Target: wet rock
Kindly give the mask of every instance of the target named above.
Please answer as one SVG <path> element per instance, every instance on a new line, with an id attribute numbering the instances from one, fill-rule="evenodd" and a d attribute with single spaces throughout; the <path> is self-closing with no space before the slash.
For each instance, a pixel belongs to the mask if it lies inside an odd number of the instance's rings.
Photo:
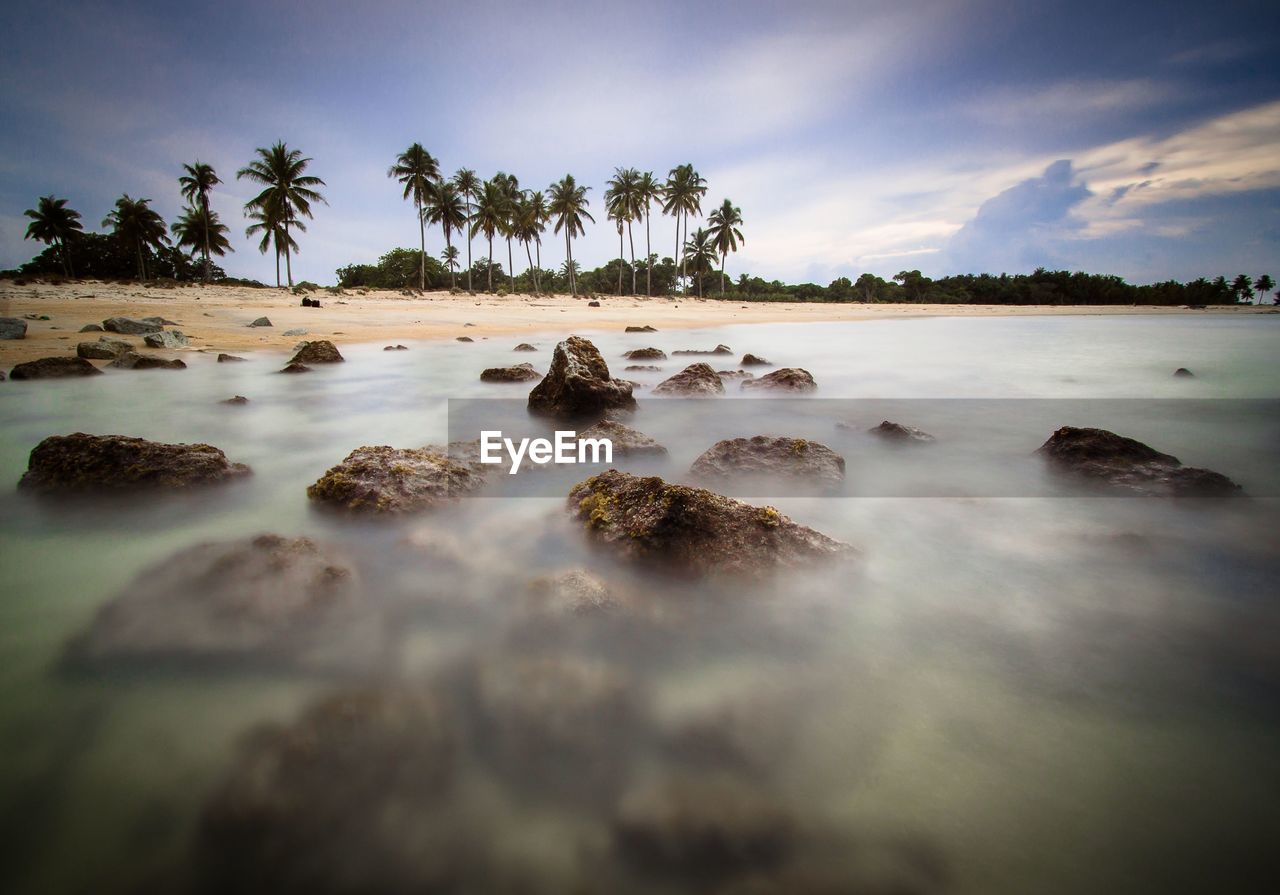
<path id="1" fill-rule="evenodd" d="M 754 373 L 742 370 L 727 370 L 716 370 L 718 376 L 725 380 L 743 380 L 756 378 Z"/>
<path id="2" fill-rule="evenodd" d="M 630 333 L 654 333 L 659 331 L 652 326 L 648 325 L 640 326 L 633 326 L 635 325 L 625 327 L 625 332 Z"/>
<path id="3" fill-rule="evenodd" d="M 654 365 L 629 365 L 624 368 L 624 371 L 639 372 L 660 372 L 661 368 Z"/>
<path id="4" fill-rule="evenodd" d="M 162 331 L 158 333 L 151 333 L 144 335 L 143 340 L 148 347 L 161 349 L 174 349 L 188 346 L 188 339 L 184 334 L 178 331 Z"/>
<path id="5" fill-rule="evenodd" d="M 578 336 L 571 336 L 556 345 L 548 374 L 529 392 L 528 407 L 530 411 L 563 417 L 599 416 L 611 408 L 634 409 L 636 403 L 629 383 L 612 378 L 607 365 L 600 353 L 590 341 Z"/>
<path id="6" fill-rule="evenodd" d="M 336 662 L 344 665 L 351 657 L 315 655 L 318 649 L 333 650 L 333 642 L 355 637 L 360 624 L 371 619 L 350 563 L 333 548 L 319 545 L 307 538 L 287 538 L 268 534 L 235 541 L 203 544 L 184 549 L 141 573 L 98 613 L 87 631 L 70 643 L 67 658 L 76 664 L 164 662 L 235 663 L 250 660 L 273 666 Z M 374 629 L 358 631 L 365 636 L 377 635 Z"/>
<path id="7" fill-rule="evenodd" d="M 287 330 L 282 334 L 287 337 L 300 337 L 308 334 L 308 330 L 301 328 L 297 328 L 293 329 Z"/>
<path id="8" fill-rule="evenodd" d="M 17 364 L 10 372 L 10 378 L 14 380 L 32 380 L 64 378 L 101 375 L 101 371 L 88 361 L 80 357 L 49 357 Z"/>
<path id="9" fill-rule="evenodd" d="M 20 318 L 10 317 L 0 317 L 0 340 L 24 340 L 28 324 Z"/>
<path id="10" fill-rule="evenodd" d="M 717 480 L 724 480 L 751 475 L 804 479 L 836 483 L 843 481 L 845 473 L 845 459 L 826 446 L 816 442 L 796 438 L 758 435 L 754 437 L 721 440 L 695 459 L 690 471 L 695 476 Z"/>
<path id="11" fill-rule="evenodd" d="M 400 344 L 390 345 L 384 347 L 383 351 L 403 351 L 408 350 L 407 346 Z"/>
<path id="12" fill-rule="evenodd" d="M 519 352 L 534 352 L 538 350 L 536 347 L 528 343 L 520 343 L 512 350 Z"/>
<path id="13" fill-rule="evenodd" d="M 19 487 L 48 492 L 94 492 L 149 488 L 179 489 L 234 480 L 249 474 L 251 469 L 243 464 L 229 462 L 222 451 L 208 444 L 172 444 L 153 442 L 139 438 L 115 435 L 101 436 L 77 433 L 46 438 L 31 452 L 27 471 L 20 480 Z"/>
<path id="14" fill-rule="evenodd" d="M 479 488 L 484 482 L 486 468 L 461 456 L 433 447 L 414 449 L 394 448 L 387 446 L 363 446 L 354 450 L 338 465 L 330 469 L 316 482 L 307 488 L 307 496 L 312 500 L 332 508 L 360 515 L 397 515 L 425 510 L 443 501 L 462 496 Z"/>
<path id="15" fill-rule="evenodd" d="M 108 365 L 112 368 L 134 370 L 166 369 L 175 370 L 186 369 L 186 365 L 181 359 L 167 359 L 149 355 L 143 355 L 133 351 L 128 351 L 119 355 Z"/>
<path id="16" fill-rule="evenodd" d="M 1188 369 L 1183 367 L 1180 367 L 1174 371 L 1173 376 L 1181 378 L 1194 378 L 1194 373 Z"/>
<path id="17" fill-rule="evenodd" d="M 1096 428 L 1061 427 L 1037 451 L 1056 469 L 1082 479 L 1117 490 L 1151 496 L 1196 497 L 1224 497 L 1242 495 L 1241 487 L 1225 476 L 1207 469 L 1186 467 L 1175 457 L 1161 453 L 1138 441 Z"/>
<path id="18" fill-rule="evenodd" d="M 245 405 L 249 403 L 249 399 L 246 397 L 238 395 L 223 400 L 218 403 L 225 405 Z"/>
<path id="19" fill-rule="evenodd" d="M 667 448 L 648 435 L 614 420 L 605 419 L 578 433 L 578 438 L 606 438 L 611 441 L 614 456 L 623 456 L 635 454 L 667 454 Z"/>
<path id="20" fill-rule="evenodd" d="M 935 437 L 918 428 L 885 420 L 877 426 L 867 430 L 869 434 L 874 435 L 886 441 L 902 443 L 927 443 L 935 441 Z"/>
<path id="21" fill-rule="evenodd" d="M 294 374 L 312 372 L 312 368 L 300 363 L 291 362 L 279 371 L 280 373 L 289 374 Z"/>
<path id="22" fill-rule="evenodd" d="M 480 380 L 486 382 L 504 383 L 532 381 L 541 378 L 539 373 L 528 363 L 523 363 L 514 366 L 490 368 L 484 369 L 480 375 Z"/>
<path id="23" fill-rule="evenodd" d="M 161 316 L 151 316 L 147 317 L 141 318 L 144 322 L 153 323 L 162 326 L 176 326 L 180 324 L 175 321 L 170 320 Z"/>
<path id="24" fill-rule="evenodd" d="M 4 371 L 0 370 L 0 382 L 2 382 L 6 380 L 6 375 Z"/>
<path id="25" fill-rule="evenodd" d="M 665 571 L 696 575 L 717 573 L 748 574 L 796 566 L 851 554 L 852 548 L 795 522 L 771 507 L 757 507 L 699 488 L 669 484 L 656 477 L 637 477 L 612 469 L 577 484 L 569 495 L 567 509 L 584 524 L 588 537 L 631 561 L 646 563 Z"/>
<path id="26" fill-rule="evenodd" d="M 601 306 L 599 301 L 594 300 L 588 302 L 588 307 L 599 307 Z"/>
<path id="27" fill-rule="evenodd" d="M 98 324 L 90 323 L 81 328 L 78 332 L 82 333 L 93 332 L 105 332 L 102 326 Z"/>
<path id="28" fill-rule="evenodd" d="M 732 355 L 732 349 L 725 345 L 720 344 L 711 350 L 678 350 L 673 352 L 673 355 L 681 356 L 692 355 Z"/>
<path id="29" fill-rule="evenodd" d="M 771 362 L 762 357 L 747 352 L 740 361 L 740 366 L 772 366 Z"/>
<path id="30" fill-rule="evenodd" d="M 77 344 L 77 356 L 87 359 L 113 360 L 122 354 L 134 350 L 135 346 L 128 341 L 101 337 L 95 342 L 84 341 Z"/>
<path id="31" fill-rule="evenodd" d="M 742 381 L 741 389 L 790 391 L 797 392 L 811 392 L 818 388 L 810 372 L 800 368 L 782 368 L 752 380 Z"/>
<path id="32" fill-rule="evenodd" d="M 241 357 L 225 353 L 218 353 L 216 360 L 218 363 L 239 362 L 243 362 L 245 359 Z"/>
<path id="33" fill-rule="evenodd" d="M 456 341 L 460 342 L 469 343 L 475 342 L 472 338 L 468 336 L 460 336 L 456 337 Z"/>
<path id="34" fill-rule="evenodd" d="M 162 330 L 162 324 L 149 320 L 143 320 L 122 316 L 114 316 L 103 321 L 103 326 L 106 331 L 130 335 L 143 335 L 157 333 Z"/>
<path id="35" fill-rule="evenodd" d="M 635 349 L 623 353 L 623 358 L 631 360 L 663 360 L 667 359 L 667 354 L 663 351 L 655 347 L 649 347 L 645 348 Z"/>
<path id="36" fill-rule="evenodd" d="M 690 396 L 708 396 L 724 394 L 725 390 L 722 380 L 707 363 L 694 363 L 654 387 L 654 394 Z"/>
<path id="37" fill-rule="evenodd" d="M 344 359 L 334 344 L 328 340 L 318 340 L 303 343 L 289 362 L 291 364 L 318 364 L 343 362 Z"/>
<path id="38" fill-rule="evenodd" d="M 269 319 L 265 317 L 260 317 L 246 325 L 251 328 L 256 327 L 272 327 L 273 325 Z"/>
<path id="39" fill-rule="evenodd" d="M 614 611 L 618 605 L 608 587 L 601 579 L 582 569 L 573 569 L 553 575 L 539 577 L 529 582 L 528 592 L 531 608 L 540 615 L 587 615 Z"/>

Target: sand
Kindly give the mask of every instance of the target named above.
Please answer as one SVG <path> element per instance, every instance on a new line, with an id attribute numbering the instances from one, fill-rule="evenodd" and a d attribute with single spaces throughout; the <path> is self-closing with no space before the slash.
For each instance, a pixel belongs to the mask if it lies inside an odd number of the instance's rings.
<path id="1" fill-rule="evenodd" d="M 1184 308 L 1121 306 L 1025 306 L 775 303 L 747 303 L 694 298 L 600 297 L 600 307 L 589 307 L 586 299 L 567 296 L 527 296 L 451 295 L 445 291 L 408 296 L 395 291 L 353 290 L 337 296 L 323 291 L 308 294 L 322 301 L 321 309 L 300 307 L 301 297 L 284 290 L 217 286 L 161 287 L 87 281 L 61 285 L 28 284 L 20 286 L 4 279 L 0 284 L 0 316 L 48 316 L 50 320 L 29 320 L 24 340 L 0 340 L 0 369 L 40 357 L 74 354 L 79 340 L 96 340 L 98 333 L 78 334 L 80 327 L 113 316 L 162 316 L 176 322 L 191 344 L 188 349 L 145 351 L 171 357 L 191 351 L 244 352 L 263 349 L 287 350 L 302 339 L 330 339 L 339 344 L 370 342 L 386 344 L 424 339 L 512 337 L 513 343 L 526 336 L 621 329 L 629 325 L 650 325 L 662 330 L 733 324 L 905 319 L 940 315 L 964 317 L 1045 315 L 1220 314 L 1234 315 L 1269 312 L 1271 307 L 1219 307 L 1194 311 Z M 251 328 L 246 325 L 261 315 L 271 319 L 272 328 Z M 308 331 L 306 336 L 284 334 L 296 328 Z"/>

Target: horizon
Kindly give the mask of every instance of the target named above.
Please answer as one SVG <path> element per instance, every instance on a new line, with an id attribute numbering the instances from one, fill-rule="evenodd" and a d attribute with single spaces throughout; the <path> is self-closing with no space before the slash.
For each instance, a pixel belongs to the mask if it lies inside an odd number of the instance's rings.
<path id="1" fill-rule="evenodd" d="M 54 10 L 18 2 L 0 14 L 12 47 L 0 69 L 6 85 L 0 137 L 0 268 L 18 267 L 44 248 L 26 239 L 24 211 L 45 194 L 66 198 L 95 232 L 117 196 L 147 197 L 169 224 L 183 205 L 176 182 L 184 162 L 208 161 L 223 179 L 210 202 L 230 229 L 234 253 L 217 261 L 230 275 L 272 282 L 275 261 L 244 236 L 243 204 L 256 191 L 234 176 L 256 149 L 281 139 L 314 160 L 309 170 L 328 184 L 294 261 L 294 279 L 331 282 L 336 268 L 418 243 L 413 208 L 385 171 L 410 142 L 422 142 L 446 174 L 472 167 L 483 179 L 507 170 L 526 188 L 541 188 L 568 173 L 587 186 L 594 223 L 574 246 L 574 258 L 587 270 L 616 258 L 616 233 L 602 209 L 605 181 L 617 166 L 652 170 L 660 180 L 675 165 L 691 162 L 708 181 L 703 216 L 727 197 L 743 210 L 745 243 L 727 262 L 728 275 L 813 283 L 919 269 L 924 275 L 1026 273 L 1040 267 L 1114 274 L 1138 284 L 1275 270 L 1280 250 L 1280 76 L 1275 65 L 1280 12 L 1263 3 L 1234 3 L 1212 11 L 1179 2 L 1158 16 L 1096 4 L 1052 4 L 1010 12 L 984 2 L 812 5 L 785 14 L 761 3 L 687 9 L 663 4 L 647 15 L 625 5 L 565 5 L 550 13 L 484 3 L 424 20 L 418 6 L 387 2 L 354 22 L 340 10 L 279 3 L 229 4 L 200 29 L 160 5 L 72 3 Z M 662 258 L 675 249 L 672 218 L 653 215 L 653 251 Z M 272 57 L 289 59 L 291 74 L 275 92 L 264 89 Z M 543 266 L 558 268 L 564 251 L 544 236 Z M 438 259 L 444 238 L 432 227 L 426 247 Z M 558 64 L 531 65 L 521 45 Z M 597 34 L 626 36 L 602 53 Z M 424 44 L 404 44 L 420 21 Z"/>

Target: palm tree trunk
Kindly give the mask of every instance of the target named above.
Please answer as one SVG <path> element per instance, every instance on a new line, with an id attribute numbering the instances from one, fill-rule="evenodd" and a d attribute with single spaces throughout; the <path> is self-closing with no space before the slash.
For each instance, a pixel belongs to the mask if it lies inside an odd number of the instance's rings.
<path id="1" fill-rule="evenodd" d="M 488 248 L 487 273 L 488 291 L 493 294 L 492 275 L 492 269 L 493 265 L 492 258 L 492 234 L 488 238 Z"/>
<path id="2" fill-rule="evenodd" d="M 536 262 L 535 287 L 537 292 L 541 293 L 540 279 L 541 273 L 540 250 L 540 235 L 535 243 Z"/>
<path id="3" fill-rule="evenodd" d="M 646 247 L 647 269 L 647 295 L 652 298 L 652 280 L 653 258 L 650 241 L 650 213 L 646 206 L 645 223 L 646 221 Z"/>
<path id="4" fill-rule="evenodd" d="M 204 255 L 203 274 L 203 282 L 207 284 L 210 279 L 211 252 L 210 239 L 210 221 L 208 203 L 207 197 L 202 196 L 201 203 L 203 208 L 204 220 L 204 240 L 203 251 Z"/>
<path id="5" fill-rule="evenodd" d="M 681 257 L 681 279 L 687 279 L 687 268 L 686 263 L 687 259 L 687 255 L 682 248 Z M 682 216 L 684 220 L 684 242 L 688 242 L 687 223 L 687 211 Z M 699 280 L 699 291 L 700 289 L 700 278 Z"/>
<path id="6" fill-rule="evenodd" d="M 533 266 L 533 261 L 529 241 L 525 240 L 524 243 L 525 245 L 527 258 L 530 266 L 529 272 L 529 276 L 531 287 L 535 293 L 537 290 L 536 282 L 537 274 Z"/>
<path id="7" fill-rule="evenodd" d="M 60 251 L 61 258 L 64 268 L 64 272 L 68 277 L 72 277 L 71 267 L 67 245 L 65 238 L 59 238 L 57 241 Z"/>
<path id="8" fill-rule="evenodd" d="M 617 295 L 621 297 L 622 291 L 623 267 L 624 263 L 623 246 L 623 232 L 620 225 L 618 229 L 620 247 L 618 277 Z"/>
<path id="9" fill-rule="evenodd" d="M 290 240 L 287 218 L 284 224 L 284 233 L 285 237 L 284 246 L 284 254 L 288 286 L 292 290 L 293 284 L 291 269 Z"/>
<path id="10" fill-rule="evenodd" d="M 508 271 L 509 275 L 509 291 L 513 296 L 515 293 L 514 282 L 514 268 L 512 252 L 512 241 L 510 236 L 507 237 L 509 260 L 509 267 Z"/>
<path id="11" fill-rule="evenodd" d="M 725 267 L 727 256 L 727 252 L 722 252 L 721 288 L 720 291 L 721 296 L 724 296 L 725 292 Z"/>
<path id="12" fill-rule="evenodd" d="M 456 268 L 454 263 L 450 263 L 449 266 L 451 281 L 451 290 L 456 289 Z M 444 233 L 448 250 L 452 250 L 450 229 L 445 226 Z M 452 251 L 446 251 L 446 257 L 452 257 Z"/>
<path id="13" fill-rule="evenodd" d="M 470 227 L 468 227 L 468 234 L 467 243 L 468 251 L 467 255 L 468 261 L 468 275 L 467 280 L 469 293 L 473 293 L 472 272 L 473 263 L 472 260 L 472 239 L 473 233 Z M 471 192 L 466 192 L 468 207 L 470 207 L 471 197 Z"/>
<path id="14" fill-rule="evenodd" d="M 576 283 L 574 275 L 573 264 L 571 250 L 571 243 L 568 231 L 568 228 L 565 229 L 566 241 L 566 266 L 572 296 L 576 297 Z"/>
<path id="15" fill-rule="evenodd" d="M 634 242 L 632 228 L 632 222 L 628 218 L 627 225 L 627 229 L 630 252 L 632 280 L 632 286 L 631 295 L 636 295 L 636 288 L 637 274 L 635 265 Z"/>
<path id="16" fill-rule="evenodd" d="M 136 251 L 139 268 L 140 282 L 146 282 L 146 272 L 141 240 L 140 239 L 136 241 Z"/>
<path id="17" fill-rule="evenodd" d="M 279 246 L 277 244 L 274 249 L 275 257 L 276 289 L 280 288 L 281 283 L 280 278 L 280 258 L 281 254 Z"/>
<path id="18" fill-rule="evenodd" d="M 419 200 L 415 200 L 420 227 L 420 290 L 425 292 L 425 224 L 423 217 L 421 202 Z"/>
<path id="19" fill-rule="evenodd" d="M 680 249 L 681 245 L 680 236 L 680 213 L 678 210 L 675 215 L 676 233 L 676 241 L 673 256 L 673 264 L 678 264 L 680 257 Z M 674 291 L 677 284 L 673 284 L 673 293 Z"/>

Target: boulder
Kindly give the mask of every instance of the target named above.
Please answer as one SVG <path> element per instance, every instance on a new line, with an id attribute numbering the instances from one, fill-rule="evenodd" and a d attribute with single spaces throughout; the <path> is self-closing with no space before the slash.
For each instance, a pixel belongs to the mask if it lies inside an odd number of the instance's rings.
<path id="1" fill-rule="evenodd" d="M 637 326 L 632 325 L 625 328 L 625 332 L 630 333 L 654 333 L 659 331 L 651 325 Z"/>
<path id="2" fill-rule="evenodd" d="M 225 405 L 245 405 L 249 403 L 249 399 L 246 397 L 238 395 L 223 400 L 218 403 Z"/>
<path id="3" fill-rule="evenodd" d="M 77 356 L 86 359 L 113 360 L 122 354 L 134 350 L 135 346 L 128 341 L 101 337 L 95 342 L 84 341 L 77 344 Z"/>
<path id="4" fill-rule="evenodd" d="M 707 396 L 724 394 L 725 390 L 722 380 L 708 364 L 702 362 L 689 365 L 683 370 L 660 383 L 654 389 L 654 394 L 689 396 Z"/>
<path id="5" fill-rule="evenodd" d="M 623 357 L 630 360 L 663 360 L 667 359 L 667 354 L 663 351 L 655 347 L 649 347 L 645 348 L 635 349 L 623 353 Z"/>
<path id="6" fill-rule="evenodd" d="M 918 428 L 885 420 L 877 426 L 867 430 L 869 434 L 874 435 L 886 441 L 901 443 L 927 443 L 935 441 L 935 437 Z"/>
<path id="7" fill-rule="evenodd" d="M 1173 376 L 1181 378 L 1194 378 L 1194 373 L 1188 369 L 1183 367 L 1180 367 L 1174 371 Z"/>
<path id="8" fill-rule="evenodd" d="M 178 331 L 162 331 L 157 333 L 151 333 L 144 335 L 143 340 L 148 347 L 160 349 L 174 349 L 188 346 L 188 339 L 184 334 Z"/>
<path id="9" fill-rule="evenodd" d="M 239 665 L 246 660 L 287 666 L 325 660 L 309 655 L 316 647 L 343 640 L 366 609 L 351 566 L 342 555 L 307 538 L 287 538 L 268 534 L 227 542 L 202 544 L 186 548 L 144 571 L 99 611 L 87 631 L 71 642 L 67 658 L 78 664 L 158 662 L 225 662 Z"/>
<path id="10" fill-rule="evenodd" d="M 649 564 L 663 571 L 699 576 L 716 573 L 747 575 L 846 556 L 853 548 L 797 523 L 772 508 L 749 505 L 704 489 L 666 483 L 658 477 L 638 477 L 611 469 L 577 484 L 569 495 L 567 508 L 583 524 L 589 538 L 630 561 Z"/>
<path id="11" fill-rule="evenodd" d="M 186 368 L 186 364 L 180 359 L 167 359 L 149 355 L 143 355 L 133 351 L 127 351 L 117 356 L 109 365 L 111 368 L 136 370 L 165 369 L 177 370 Z"/>
<path id="12" fill-rule="evenodd" d="M 520 343 L 512 350 L 519 352 L 536 352 L 538 349 L 534 346 L 528 343 Z"/>
<path id="13" fill-rule="evenodd" d="M 578 438 L 606 438 L 611 441 L 614 456 L 623 456 L 635 454 L 667 454 L 667 448 L 648 435 L 614 420 L 605 419 L 578 433 Z"/>
<path id="14" fill-rule="evenodd" d="M 762 357 L 750 353 L 746 353 L 740 361 L 740 366 L 772 366 L 771 362 L 768 361 Z"/>
<path id="15" fill-rule="evenodd" d="M 661 368 L 655 365 L 629 365 L 624 368 L 624 371 L 641 372 L 660 372 Z"/>
<path id="16" fill-rule="evenodd" d="M 403 351 L 408 350 L 407 346 L 400 344 L 390 345 L 384 347 L 383 351 Z"/>
<path id="17" fill-rule="evenodd" d="M 216 360 L 218 363 L 239 362 L 243 362 L 245 359 L 241 357 L 223 353 L 218 353 Z"/>
<path id="18" fill-rule="evenodd" d="M 300 363 L 291 362 L 279 371 L 280 373 L 289 374 L 294 374 L 312 372 L 312 368 Z"/>
<path id="19" fill-rule="evenodd" d="M 590 341 L 578 336 L 571 336 L 556 345 L 548 373 L 530 392 L 528 400 L 529 411 L 563 417 L 601 416 L 609 409 L 634 409 L 636 404 L 630 383 L 612 378 L 607 365 L 600 353 Z"/>
<path id="20" fill-rule="evenodd" d="M 743 381 L 740 385 L 742 389 L 789 391 L 798 392 L 811 392 L 818 388 L 810 372 L 800 368 L 781 368 L 755 379 Z"/>
<path id="21" fill-rule="evenodd" d="M 162 326 L 176 326 L 180 324 L 175 321 L 170 320 L 161 316 L 151 316 L 147 317 L 141 318 L 144 322 L 153 323 Z"/>
<path id="22" fill-rule="evenodd" d="M 513 366 L 489 368 L 483 370 L 479 379 L 484 382 L 505 383 L 514 383 L 531 381 L 541 378 L 539 373 L 528 363 L 524 363 Z"/>
<path id="23" fill-rule="evenodd" d="M 301 328 L 296 328 L 284 331 L 283 336 L 292 338 L 304 336 L 308 334 L 308 330 Z"/>
<path id="24" fill-rule="evenodd" d="M 394 448 L 387 446 L 363 446 L 354 450 L 338 465 L 330 469 L 306 491 L 310 499 L 330 508 L 361 515 L 393 516 L 425 510 L 445 500 L 460 497 L 476 490 L 482 485 L 488 469 L 464 456 L 431 446 L 418 449 Z"/>
<path id="25" fill-rule="evenodd" d="M 1061 427 L 1037 451 L 1057 470 L 1085 481 L 1101 485 L 1118 492 L 1127 492 L 1150 496 L 1193 497 L 1225 497 L 1242 495 L 1241 487 L 1225 476 L 1207 469 L 1184 467 L 1176 457 L 1161 453 L 1138 441 L 1096 428 Z"/>
<path id="26" fill-rule="evenodd" d="M 0 340 L 19 340 L 24 339 L 28 326 L 26 322 L 20 318 L 10 317 L 0 317 Z"/>
<path id="27" fill-rule="evenodd" d="M 742 476 L 765 476 L 812 480 L 834 483 L 843 481 L 845 474 L 845 459 L 824 444 L 797 438 L 758 435 L 750 438 L 738 438 L 719 441 L 696 459 L 689 470 L 693 475 L 707 479 L 724 480 Z"/>
<path id="28" fill-rule="evenodd" d="M 530 581 L 528 587 L 529 608 L 537 615 L 554 617 L 567 615 L 578 616 L 610 612 L 619 607 L 607 585 L 596 576 L 582 569 L 572 569 L 553 575 L 541 576 Z"/>
<path id="29" fill-rule="evenodd" d="M 0 382 L 6 381 L 6 373 L 2 370 L 0 370 Z"/>
<path id="30" fill-rule="evenodd" d="M 248 327 L 272 327 L 272 323 L 266 316 L 260 317 L 247 324 Z"/>
<path id="31" fill-rule="evenodd" d="M 601 307 L 599 300 L 593 300 L 588 302 L 588 307 Z"/>
<path id="32" fill-rule="evenodd" d="M 710 350 L 678 350 L 673 352 L 673 355 L 682 356 L 695 355 L 730 355 L 734 352 L 728 346 L 721 344 Z"/>
<path id="33" fill-rule="evenodd" d="M 472 338 L 468 336 L 460 336 L 455 339 L 457 342 L 469 343 L 475 342 Z"/>
<path id="34" fill-rule="evenodd" d="M 343 362 L 344 359 L 334 344 L 326 339 L 302 343 L 289 364 L 314 364 Z"/>
<path id="35" fill-rule="evenodd" d="M 82 357 L 48 357 L 18 364 L 10 371 L 10 378 L 14 380 L 32 380 L 64 378 L 101 375 L 101 371 Z"/>
<path id="36" fill-rule="evenodd" d="M 733 370 L 728 369 L 716 371 L 717 375 L 725 380 L 743 380 L 755 378 L 755 374 L 744 370 Z"/>
<path id="37" fill-rule="evenodd" d="M 30 454 L 28 469 L 19 482 L 19 487 L 42 492 L 105 492 L 148 488 L 173 490 L 234 480 L 250 474 L 249 466 L 229 461 L 221 450 L 208 444 L 171 444 L 148 441 L 140 438 L 114 435 L 100 436 L 76 433 L 71 435 L 46 437 Z"/>
<path id="38" fill-rule="evenodd" d="M 82 333 L 93 332 L 105 332 L 102 326 L 98 324 L 90 323 L 81 328 L 78 332 Z"/>
<path id="39" fill-rule="evenodd" d="M 161 324 L 152 320 L 139 319 L 122 316 L 114 316 L 103 321 L 103 326 L 106 331 L 130 335 L 143 335 L 160 332 L 163 328 Z"/>

